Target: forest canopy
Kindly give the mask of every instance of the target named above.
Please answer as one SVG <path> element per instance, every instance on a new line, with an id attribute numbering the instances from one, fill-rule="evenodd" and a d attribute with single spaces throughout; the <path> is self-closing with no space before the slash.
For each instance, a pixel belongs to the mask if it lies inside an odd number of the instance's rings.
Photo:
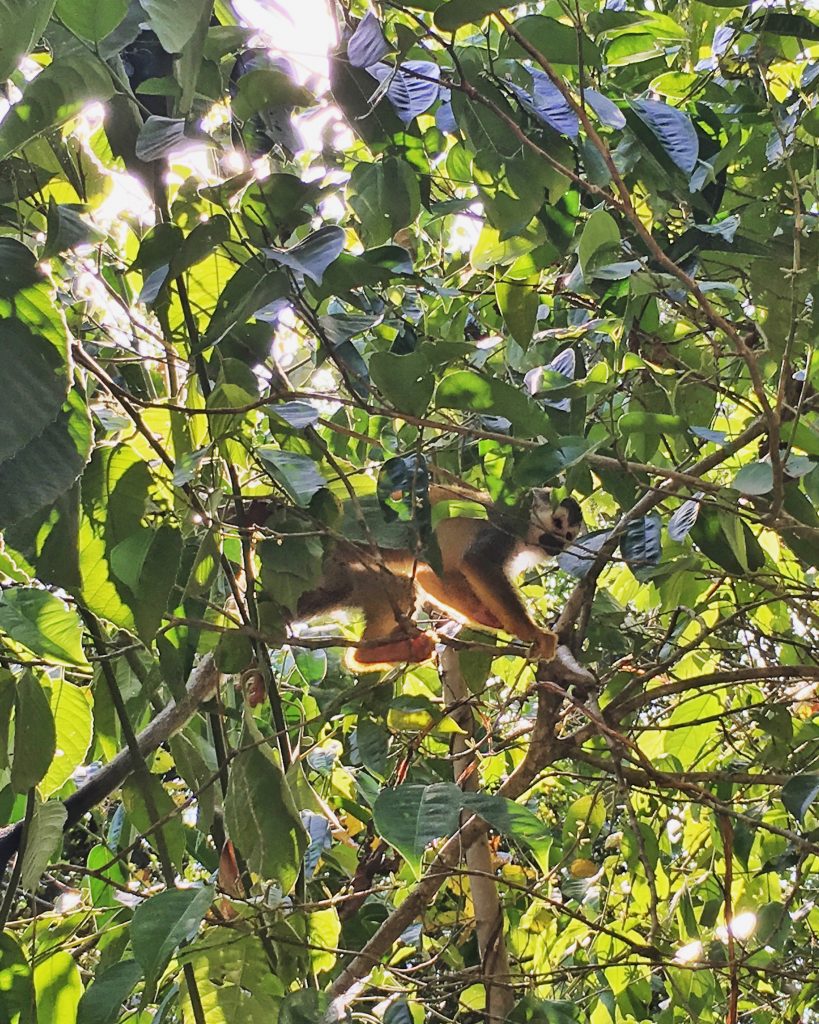
<path id="1" fill-rule="evenodd" d="M 0 977 L 0 1024 L 215 1024 L 247 1021 L 528 1021 L 552 1024 L 808 1024 L 819 1019 L 819 804 L 819 362 L 819 18 L 813 1 L 602 0 L 328 0 L 327 4 L 214 0 L 0 0 Z M 540 660 L 525 637 L 462 623 L 425 603 L 415 621 L 436 646 L 433 658 L 353 675 L 349 655 L 366 648 L 356 608 L 308 616 L 304 596 L 322 589 L 334 552 L 408 548 L 417 564 L 441 568 L 441 521 L 514 518 L 538 488 L 579 503 L 586 529 L 552 560 L 516 578 L 528 610 L 560 640 L 557 658 Z M 460 499 L 429 500 L 442 480 Z"/>

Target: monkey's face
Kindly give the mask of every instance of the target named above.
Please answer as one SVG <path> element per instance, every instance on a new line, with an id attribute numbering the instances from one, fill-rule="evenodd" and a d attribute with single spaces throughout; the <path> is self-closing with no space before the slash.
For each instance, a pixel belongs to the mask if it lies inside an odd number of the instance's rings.
<path id="1" fill-rule="evenodd" d="M 533 490 L 530 532 L 530 542 L 535 543 L 549 555 L 557 555 L 576 539 L 582 533 L 584 525 L 580 506 L 574 498 L 566 497 L 554 508 L 549 498 L 549 492 L 545 490 Z"/>

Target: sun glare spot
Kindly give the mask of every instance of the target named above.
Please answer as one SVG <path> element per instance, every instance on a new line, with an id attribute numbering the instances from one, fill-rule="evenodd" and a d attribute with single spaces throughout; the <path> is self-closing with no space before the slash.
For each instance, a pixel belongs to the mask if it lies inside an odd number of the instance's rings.
<path id="1" fill-rule="evenodd" d="M 678 963 L 691 963 L 701 958 L 703 950 L 702 944 L 699 940 L 695 940 L 680 948 L 674 955 L 674 961 Z"/>

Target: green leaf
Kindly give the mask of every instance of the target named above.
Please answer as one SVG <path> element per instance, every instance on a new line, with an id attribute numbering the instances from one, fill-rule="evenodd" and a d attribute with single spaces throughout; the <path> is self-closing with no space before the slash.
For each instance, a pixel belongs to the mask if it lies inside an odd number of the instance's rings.
<path id="1" fill-rule="evenodd" d="M 367 245 L 379 245 L 392 239 L 396 232 L 414 222 L 420 210 L 420 193 L 416 171 L 404 160 L 389 156 L 382 162 L 374 164 L 360 163 L 354 169 L 348 184 L 348 201 L 361 222 L 363 239 Z"/>
<path id="2" fill-rule="evenodd" d="M 45 68 L 25 87 L 22 98 L 13 106 L 0 124 L 0 160 L 4 160 L 20 148 L 43 133 L 60 126 L 75 116 L 92 100 L 104 101 L 114 93 L 113 80 L 102 62 L 89 56 L 71 55 L 55 60 Z"/>
<path id="3" fill-rule="evenodd" d="M 124 599 L 133 612 L 134 622 L 140 638 L 147 642 L 153 639 L 167 609 L 177 575 L 182 548 L 181 533 L 172 525 L 163 525 L 157 529 L 143 527 L 116 545 L 110 552 L 110 564 L 113 575 L 128 588 L 131 596 Z"/>
<path id="4" fill-rule="evenodd" d="M 685 433 L 688 428 L 686 422 L 679 416 L 671 414 L 640 411 L 624 413 L 617 422 L 617 428 L 620 434 L 627 436 L 631 434 L 656 435 Z"/>
<path id="5" fill-rule="evenodd" d="M 178 871 L 182 870 L 186 843 L 185 830 L 175 804 L 159 779 L 154 775 L 138 778 L 131 777 L 122 787 L 122 801 L 131 823 L 138 833 L 146 836 L 148 843 L 156 850 L 158 846 L 157 832 L 161 833 L 171 861 Z M 159 819 L 165 822 L 160 829 L 152 828 Z"/>
<path id="6" fill-rule="evenodd" d="M 270 963 L 260 939 L 250 934 L 236 934 L 228 942 L 213 929 L 208 935 L 185 950 L 185 960 L 193 966 L 196 984 L 196 1005 L 202 1006 L 207 1024 L 235 1024 L 242 1021 L 257 1022 L 285 1020 L 279 1017 L 278 1009 L 285 992 L 285 982 L 271 970 Z M 190 993 L 185 982 L 182 988 L 180 1002 L 185 1022 L 195 1020 Z M 304 1024 L 321 1019 L 321 1014 L 305 1018 L 297 1017 L 297 1024 Z M 285 937 L 292 942 L 299 940 L 291 931 Z M 287 949 L 292 947 L 276 943 L 278 949 Z"/>
<path id="7" fill-rule="evenodd" d="M 77 686 L 63 679 L 56 679 L 51 684 L 50 705 L 55 725 L 56 751 L 48 771 L 39 785 L 39 789 L 44 798 L 59 790 L 83 762 L 91 744 L 93 733 L 92 696 L 90 687 Z"/>
<path id="8" fill-rule="evenodd" d="M 23 888 L 32 892 L 36 889 L 49 861 L 62 842 L 63 830 L 67 817 L 66 807 L 59 800 L 44 803 L 38 802 L 35 807 L 26 841 L 22 867 L 21 884 Z"/>
<path id="9" fill-rule="evenodd" d="M 520 390 L 495 378 L 465 370 L 452 373 L 444 377 L 439 384 L 435 396 L 435 406 L 440 409 L 451 408 L 505 417 L 510 420 L 517 434 L 524 437 L 541 435 L 553 437 L 554 431 L 546 414 Z"/>
<path id="10" fill-rule="evenodd" d="M 86 859 L 86 865 L 93 874 L 88 874 L 88 884 L 92 905 L 96 908 L 108 908 L 120 906 L 118 899 L 118 889 L 114 887 L 127 885 L 128 878 L 124 865 L 111 848 L 102 844 L 91 846 Z M 110 880 L 111 884 L 106 879 Z"/>
<path id="11" fill-rule="evenodd" d="M 66 204 L 58 204 L 50 196 L 47 223 L 47 239 L 41 256 L 45 259 L 90 243 L 100 241 L 106 236 L 91 223 L 80 216 L 83 207 L 73 207 Z"/>
<path id="12" fill-rule="evenodd" d="M 139 132 L 135 147 L 135 154 L 138 159 L 145 162 L 160 160 L 168 156 L 185 143 L 188 138 L 186 131 L 186 120 L 179 118 L 173 118 L 151 114 L 147 119 Z"/>
<path id="13" fill-rule="evenodd" d="M 47 695 L 34 673 L 29 670 L 24 673 L 18 682 L 15 704 L 15 730 L 11 772 L 11 784 L 16 793 L 24 793 L 40 782 L 45 776 L 55 752 L 56 744 L 55 727 Z"/>
<path id="14" fill-rule="evenodd" d="M 287 492 L 298 505 L 306 507 L 316 492 L 328 485 L 313 460 L 306 456 L 265 445 L 256 449 L 256 453 L 265 463 L 271 475 Z"/>
<path id="15" fill-rule="evenodd" d="M 0 1011 L 4 1024 L 37 1024 L 34 989 L 30 962 L 11 933 L 5 931 L 0 934 L 0 999 Z"/>
<path id="16" fill-rule="evenodd" d="M 819 793 L 819 775 L 810 774 L 792 776 L 783 786 L 780 794 L 782 801 L 786 808 L 800 823 L 804 821 L 807 812 Z"/>
<path id="17" fill-rule="evenodd" d="M 41 433 L 22 448 L 15 456 L 0 463 L 0 528 L 13 523 L 54 502 L 71 487 L 82 471 L 90 455 L 92 443 L 92 426 L 86 403 L 77 389 L 73 389 L 56 417 Z"/>
<path id="18" fill-rule="evenodd" d="M 372 380 L 390 403 L 397 409 L 421 417 L 427 409 L 434 389 L 434 378 L 426 358 L 422 351 L 418 350 L 404 355 L 387 352 L 377 352 L 370 358 L 369 369 Z"/>
<path id="19" fill-rule="evenodd" d="M 197 886 L 184 889 L 167 890 L 141 903 L 135 910 L 130 926 L 131 942 L 135 958 L 144 973 L 147 986 L 153 988 L 173 955 L 180 946 L 194 938 L 198 932 L 203 919 L 213 901 L 215 892 L 212 886 Z"/>
<path id="20" fill-rule="evenodd" d="M 237 630 L 230 630 L 221 634 L 219 641 L 214 652 L 214 656 L 218 669 L 225 674 L 236 674 L 241 672 L 249 666 L 253 659 L 253 648 L 249 637 Z"/>
<path id="21" fill-rule="evenodd" d="M 446 0 L 436 11 L 434 15 L 434 24 L 441 32 L 454 32 L 465 25 L 482 21 L 487 15 L 506 8 L 511 5 L 503 0 Z"/>
<path id="22" fill-rule="evenodd" d="M 9 588 L 3 595 L 0 604 L 0 629 L 6 632 L 8 636 L 34 653 L 56 664 L 79 666 L 88 666 L 82 647 L 82 628 L 78 615 L 54 595 L 47 591 L 30 588 Z"/>
<path id="23" fill-rule="evenodd" d="M 156 34 L 164 50 L 170 54 L 181 53 L 193 35 L 204 13 L 210 9 L 213 0 L 183 0 L 140 0 L 141 6 L 148 18 L 151 27 Z"/>
<path id="24" fill-rule="evenodd" d="M 124 18 L 128 10 L 128 0 L 57 0 L 56 14 L 69 30 L 79 36 L 94 43 L 98 43 L 116 28 Z"/>
<path id="25" fill-rule="evenodd" d="M 263 879 L 276 881 L 285 893 L 289 893 L 296 883 L 307 844 L 307 838 L 285 778 L 280 768 L 263 748 L 255 747 L 242 751 L 232 763 L 225 805 L 225 819 L 230 834 L 252 871 Z M 246 732 L 241 746 L 255 738 Z"/>
<path id="26" fill-rule="evenodd" d="M 585 67 L 601 68 L 602 64 L 601 54 L 596 44 L 583 33 L 571 26 L 552 18 L 536 14 L 521 17 L 512 23 L 514 28 L 549 61 L 556 64 L 579 65 L 581 58 Z M 504 35 L 499 53 L 505 58 L 510 57 L 532 59 L 530 55 L 509 35 Z"/>
<path id="27" fill-rule="evenodd" d="M 421 857 L 427 846 L 441 837 L 451 835 L 458 827 L 464 794 L 454 783 L 440 783 L 427 786 L 411 784 L 381 791 L 373 809 L 374 823 L 379 835 L 403 855 L 416 875 L 420 875 Z"/>
<path id="28" fill-rule="evenodd" d="M 498 279 L 495 283 L 495 294 L 501 314 L 508 329 L 514 340 L 525 350 L 531 341 L 536 323 L 540 301 L 538 291 L 539 276 L 534 276 L 525 280 L 509 279 Z"/>
<path id="29" fill-rule="evenodd" d="M 246 121 L 254 115 L 272 108 L 291 108 L 295 106 L 308 106 L 316 101 L 309 91 L 295 82 L 280 68 L 257 68 L 246 73 L 240 78 L 236 94 L 232 105 L 234 114 L 242 121 Z"/>
<path id="30" fill-rule="evenodd" d="M 0 243 L 0 350 L 4 371 L 4 400 L 0 415 L 0 464 L 16 454 L 56 419 L 68 395 L 70 380 L 67 330 L 61 312 L 55 307 L 52 290 L 37 266 L 34 253 L 13 238 L 1 238 Z M 18 414 L 21 409 L 27 410 L 25 417 Z"/>
<path id="31" fill-rule="evenodd" d="M 17 690 L 16 679 L 12 673 L 5 669 L 0 669 L 0 769 L 8 768 L 10 729 Z"/>
<path id="32" fill-rule="evenodd" d="M 566 811 L 563 819 L 562 836 L 564 848 L 578 848 L 578 856 L 582 856 L 582 845 L 592 843 L 605 824 L 606 814 L 605 804 L 601 797 L 596 794 L 587 793 L 572 802 Z"/>
<path id="33" fill-rule="evenodd" d="M 769 462 L 756 462 L 743 467 L 736 475 L 733 480 L 731 486 L 742 493 L 752 495 L 760 495 L 768 493 L 773 488 L 773 471 Z"/>
<path id="34" fill-rule="evenodd" d="M 23 57 L 30 52 L 46 28 L 54 7 L 54 0 L 0 0 L 0 24 L 2 28 L 0 35 L 0 81 L 6 81 L 11 76 Z"/>
<path id="35" fill-rule="evenodd" d="M 597 210 L 591 214 L 585 225 L 579 244 L 579 259 L 582 272 L 586 278 L 592 276 L 596 268 L 610 263 L 619 256 L 621 243 L 620 233 L 616 222 L 612 216 L 603 210 Z"/>
<path id="36" fill-rule="evenodd" d="M 732 516 L 722 517 L 714 508 L 702 505 L 697 521 L 691 529 L 690 536 L 698 548 L 715 563 L 735 575 L 746 575 L 749 569 L 756 571 L 765 564 L 765 554 L 747 524 L 741 522 L 741 531 L 730 526 Z M 730 528 L 731 536 L 725 532 L 726 525 Z"/>
<path id="37" fill-rule="evenodd" d="M 260 542 L 257 551 L 261 564 L 260 578 L 264 590 L 281 606 L 295 612 L 301 595 L 317 586 L 320 580 L 324 551 L 320 537 L 289 536 L 283 529 L 277 538 Z M 303 534 L 303 527 L 298 532 Z"/>
<path id="38" fill-rule="evenodd" d="M 39 1022 L 48 1021 L 63 1024 L 76 1024 L 78 1006 L 83 990 L 79 967 L 69 952 L 60 949 L 35 965 L 33 977 L 37 1008 L 37 1018 Z"/>
<path id="39" fill-rule="evenodd" d="M 127 959 L 114 964 L 98 974 L 84 992 L 78 1008 L 77 1024 L 114 1024 L 119 1017 L 122 1006 L 144 974 L 140 965 L 136 960 Z"/>

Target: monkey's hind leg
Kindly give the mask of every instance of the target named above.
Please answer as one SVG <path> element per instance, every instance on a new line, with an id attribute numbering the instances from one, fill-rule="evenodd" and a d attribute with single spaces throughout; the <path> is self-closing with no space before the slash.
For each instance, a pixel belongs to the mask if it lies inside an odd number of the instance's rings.
<path id="1" fill-rule="evenodd" d="M 416 581 L 423 594 L 439 609 L 474 624 L 492 629 L 499 629 L 503 626 L 498 619 L 477 596 L 464 576 L 456 572 L 448 572 L 439 577 L 430 566 L 422 563 L 417 566 Z"/>
<path id="2" fill-rule="evenodd" d="M 366 623 L 362 638 L 362 645 L 348 650 L 345 661 L 350 670 L 360 672 L 392 667 L 408 662 L 422 662 L 430 658 L 434 650 L 435 641 L 430 635 L 418 631 L 410 619 L 416 602 L 413 581 L 403 576 L 372 571 L 367 571 L 360 574 L 356 582 L 356 603 L 362 608 Z"/>

